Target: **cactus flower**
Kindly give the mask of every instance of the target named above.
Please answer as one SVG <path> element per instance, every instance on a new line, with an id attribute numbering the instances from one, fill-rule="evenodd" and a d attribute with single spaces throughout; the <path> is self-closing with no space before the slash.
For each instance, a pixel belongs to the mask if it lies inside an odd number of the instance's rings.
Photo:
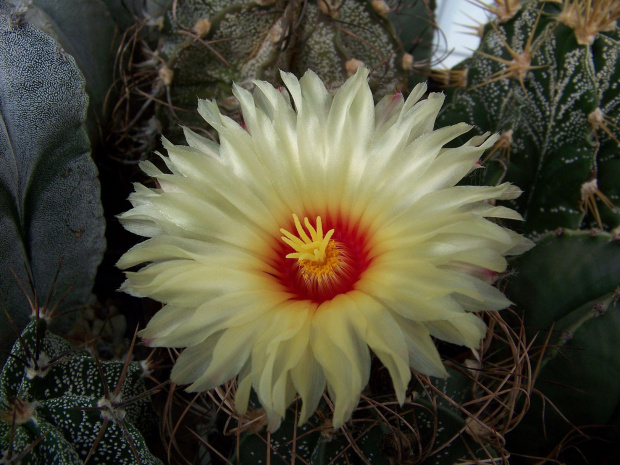
<path id="1" fill-rule="evenodd" d="M 528 240 L 488 219 L 493 218 L 521 219 L 516 211 L 492 204 L 493 199 L 513 199 L 521 193 L 515 186 L 455 186 L 475 167 L 483 152 L 496 142 L 497 136 L 477 136 L 457 149 L 442 146 L 471 129 L 466 123 L 433 131 L 434 122 L 445 97 L 435 93 L 422 100 L 427 86 L 419 84 L 405 101 L 401 94 L 386 97 L 375 106 L 367 80 L 369 71 L 362 66 L 332 97 L 316 74 L 309 71 L 299 80 L 289 73 L 281 73 L 287 91 L 258 80 L 253 94 L 238 86 L 233 89 L 243 112 L 244 126 L 221 114 L 215 102 L 199 101 L 199 113 L 219 133 L 219 144 L 185 128 L 188 146 L 176 146 L 165 140 L 167 174 L 148 161 L 140 166 L 159 182 L 156 190 L 137 184 L 130 198 L 134 208 L 119 216 L 126 229 L 149 238 L 126 252 L 117 265 L 124 269 L 146 264 L 137 271 L 128 271 L 123 291 L 152 298 L 165 304 L 140 334 L 151 346 L 184 348 L 171 373 L 172 382 L 189 385 L 188 391 L 207 391 L 237 376 L 236 409 L 244 414 L 252 387 L 267 413 L 270 431 L 277 428 L 296 394 L 302 399 L 300 425 L 314 412 L 326 387 L 334 405 L 333 424 L 337 429 L 349 419 L 369 378 L 372 351 L 390 372 L 397 400 L 403 404 L 412 370 L 441 378 L 447 374 L 431 337 L 476 349 L 487 328 L 477 312 L 503 309 L 511 303 L 485 276 L 506 270 L 505 256 L 520 253 L 532 246 Z"/>

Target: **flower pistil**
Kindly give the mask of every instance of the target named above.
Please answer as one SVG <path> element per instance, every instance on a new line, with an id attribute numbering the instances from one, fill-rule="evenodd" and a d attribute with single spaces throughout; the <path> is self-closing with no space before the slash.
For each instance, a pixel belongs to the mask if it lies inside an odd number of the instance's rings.
<path id="1" fill-rule="evenodd" d="M 298 276 L 289 282 L 299 298 L 309 298 L 317 302 L 329 300 L 338 294 L 348 292 L 358 280 L 361 272 L 366 266 L 357 254 L 351 249 L 347 235 L 342 231 L 338 234 L 335 228 L 330 229 L 324 234 L 321 216 L 316 217 L 315 227 L 306 216 L 304 220 L 305 230 L 297 214 L 292 214 L 297 235 L 283 228 L 280 229 L 282 241 L 295 251 L 285 255 L 285 259 L 295 259 L 295 263 L 291 265 L 282 264 L 285 270 L 288 269 L 292 272 L 284 272 L 282 276 Z"/>

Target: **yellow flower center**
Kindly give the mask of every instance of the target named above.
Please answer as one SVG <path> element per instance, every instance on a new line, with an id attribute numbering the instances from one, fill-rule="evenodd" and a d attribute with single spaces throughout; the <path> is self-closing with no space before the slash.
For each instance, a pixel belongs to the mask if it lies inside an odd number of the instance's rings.
<path id="1" fill-rule="evenodd" d="M 335 241 L 330 239 L 334 233 L 334 229 L 329 230 L 324 236 L 320 215 L 316 220 L 316 230 L 311 224 L 307 217 L 303 219 L 308 233 L 305 231 L 297 215 L 293 214 L 294 223 L 297 231 L 296 235 L 282 228 L 280 230 L 283 235 L 282 239 L 286 244 L 293 248 L 295 252 L 287 254 L 285 258 L 292 258 L 297 260 L 304 278 L 313 278 L 321 280 L 332 276 L 339 263 L 339 253 Z"/>

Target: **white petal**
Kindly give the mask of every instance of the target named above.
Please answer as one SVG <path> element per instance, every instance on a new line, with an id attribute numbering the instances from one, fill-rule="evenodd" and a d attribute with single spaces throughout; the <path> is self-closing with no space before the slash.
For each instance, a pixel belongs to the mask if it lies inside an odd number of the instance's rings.
<path id="1" fill-rule="evenodd" d="M 188 370 L 183 370 L 182 360 L 186 356 L 190 361 L 194 358 L 204 358 L 211 351 L 211 360 L 206 369 L 194 381 L 187 389 L 190 392 L 197 392 L 209 390 L 231 379 L 239 373 L 250 356 L 253 342 L 264 326 L 264 322 L 259 320 L 258 324 L 254 323 L 229 328 L 222 332 L 214 347 L 204 343 L 185 349 L 174 366 L 171 375 L 171 381 L 179 383 L 186 382 Z"/>
<path id="2" fill-rule="evenodd" d="M 213 351 L 224 332 L 220 332 L 215 334 L 196 346 L 185 349 L 177 360 L 172 371 L 172 376 L 173 382 L 183 385 L 193 383 L 204 374 L 213 361 Z"/>
<path id="3" fill-rule="evenodd" d="M 408 360 L 408 347 L 402 331 L 387 309 L 372 299 L 362 297 L 363 294 L 354 291 L 347 294 L 356 302 L 359 312 L 366 318 L 365 332 L 360 335 L 379 358 L 388 370 L 391 376 L 398 401 L 402 405 L 405 399 L 405 394 L 411 375 Z"/>
<path id="4" fill-rule="evenodd" d="M 317 408 L 326 386 L 326 382 L 322 367 L 317 362 L 310 346 L 309 345 L 297 364 L 291 371 L 291 377 L 293 384 L 303 401 L 298 423 L 300 426 L 307 421 Z"/>
<path id="5" fill-rule="evenodd" d="M 259 337 L 253 347 L 252 359 L 253 384 L 261 404 L 267 411 L 270 419 L 275 416 L 284 418 L 288 405 L 293 398 L 289 398 L 290 371 L 297 365 L 308 347 L 310 336 L 312 306 L 306 301 L 289 302 L 272 314 L 266 330 Z"/>
<path id="6" fill-rule="evenodd" d="M 471 349 L 478 349 L 481 340 L 486 334 L 486 326 L 482 319 L 474 314 L 466 313 L 447 320 L 428 321 L 424 323 L 429 330 L 432 336 L 451 343 L 465 346 Z"/>
<path id="7" fill-rule="evenodd" d="M 423 324 L 400 317 L 396 315 L 394 317 L 402 329 L 404 335 L 408 346 L 409 354 L 409 363 L 412 368 L 423 374 L 439 377 L 447 377 L 447 372 L 441 361 L 440 357 L 435 345 L 432 340 L 429 332 Z"/>
<path id="8" fill-rule="evenodd" d="M 140 337 L 146 339 L 147 345 L 157 347 L 156 342 L 158 338 L 165 336 L 177 328 L 186 324 L 192 317 L 196 311 L 196 308 L 191 308 L 177 307 L 170 305 L 165 305 L 152 317 L 145 329 L 141 330 L 138 334 Z M 181 346 L 170 346 L 173 347 L 184 347 L 181 342 Z"/>
<path id="9" fill-rule="evenodd" d="M 219 144 L 203 136 L 198 134 L 187 127 L 183 127 L 184 136 L 189 146 L 198 150 L 203 154 L 209 157 L 214 158 L 220 158 Z"/>
<path id="10" fill-rule="evenodd" d="M 251 255 L 250 251 L 228 246 L 224 244 L 218 244 L 192 239 L 170 236 L 158 236 L 139 243 L 134 246 L 119 259 L 116 266 L 122 269 L 126 269 L 141 264 L 149 262 L 160 262 L 168 260 L 179 259 L 193 260 L 200 263 L 213 266 L 214 260 L 222 267 L 226 262 L 230 267 L 231 263 L 238 264 L 251 269 L 261 269 L 263 265 L 267 268 L 263 261 L 264 257 L 260 252 Z"/>
<path id="11" fill-rule="evenodd" d="M 244 415 L 247 411 L 252 387 L 252 382 L 251 363 L 249 359 L 239 373 L 237 384 L 237 389 L 235 395 L 235 408 L 240 415 Z"/>
<path id="12" fill-rule="evenodd" d="M 162 302 L 180 306 L 193 306 L 197 307 L 214 298 L 225 294 L 272 289 L 276 293 L 280 290 L 279 286 L 265 274 L 250 267 L 244 268 L 243 264 L 249 264 L 250 260 L 228 258 L 218 260 L 214 257 L 209 265 L 192 260 L 171 260 L 146 266 L 137 272 L 125 272 L 128 280 L 124 285 L 124 290 L 128 290 L 138 295 L 149 296 Z"/>
<path id="13" fill-rule="evenodd" d="M 157 346 L 182 347 L 190 347 L 200 343 L 213 334 L 223 329 L 245 324 L 255 321 L 260 321 L 260 317 L 276 308 L 290 297 L 286 294 L 265 290 L 267 291 L 257 291 L 230 293 L 210 300 L 201 305 L 190 319 L 167 334 L 154 341 Z"/>
<path id="14" fill-rule="evenodd" d="M 361 316 L 355 312 L 356 304 L 345 294 L 340 294 L 330 301 L 324 302 L 317 310 L 314 317 L 311 340 L 313 353 L 323 369 L 326 379 L 330 396 L 335 405 L 333 424 L 336 429 L 349 419 L 353 410 L 358 403 L 361 392 L 368 382 L 370 369 L 370 357 L 367 344 L 357 335 L 364 332 L 365 322 Z"/>

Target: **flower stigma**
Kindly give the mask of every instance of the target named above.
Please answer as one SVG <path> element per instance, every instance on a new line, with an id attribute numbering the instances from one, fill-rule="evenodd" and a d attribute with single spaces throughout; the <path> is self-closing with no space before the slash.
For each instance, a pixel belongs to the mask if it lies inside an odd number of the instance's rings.
<path id="1" fill-rule="evenodd" d="M 297 259 L 303 276 L 307 279 L 315 279 L 322 281 L 333 275 L 339 263 L 339 253 L 334 240 L 330 240 L 335 230 L 331 229 L 323 236 L 322 220 L 319 215 L 316 220 L 316 229 L 312 226 L 307 217 L 304 219 L 304 223 L 310 235 L 310 238 L 305 231 L 297 215 L 293 214 L 294 221 L 298 236 L 296 236 L 283 228 L 279 229 L 283 235 L 282 240 L 297 252 L 287 254 L 286 258 Z"/>
<path id="2" fill-rule="evenodd" d="M 315 227 L 306 216 L 302 224 L 298 216 L 293 214 L 294 225 L 297 234 L 292 233 L 286 229 L 280 228 L 282 242 L 292 248 L 294 252 L 286 253 L 285 259 L 295 259 L 293 264 L 288 260 L 280 261 L 281 276 L 283 283 L 300 299 L 306 299 L 319 303 L 333 298 L 338 294 L 345 293 L 354 288 L 355 283 L 359 280 L 361 273 L 368 265 L 359 239 L 351 236 L 344 224 L 339 228 L 331 228 L 324 234 L 324 226 L 321 216 L 316 217 Z"/>

